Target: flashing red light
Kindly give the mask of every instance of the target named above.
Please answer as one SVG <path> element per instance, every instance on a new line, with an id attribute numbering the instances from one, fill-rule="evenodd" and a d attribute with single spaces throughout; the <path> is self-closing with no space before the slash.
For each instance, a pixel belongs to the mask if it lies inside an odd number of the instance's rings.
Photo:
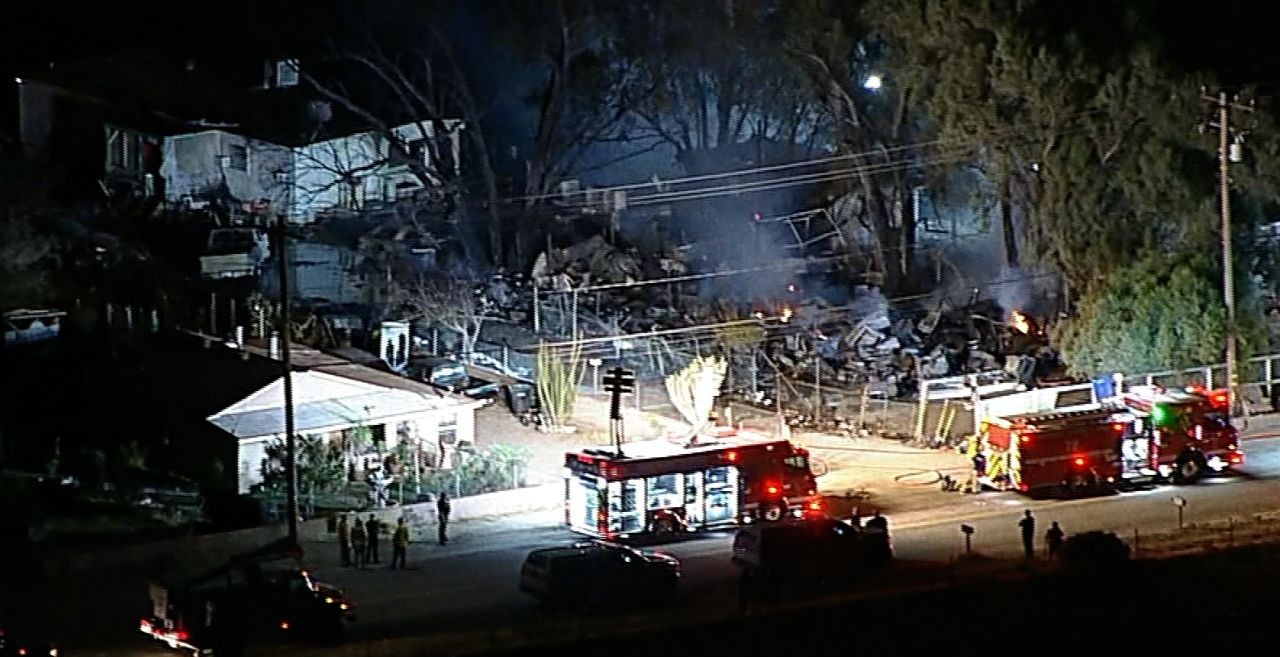
<path id="1" fill-rule="evenodd" d="M 287 630 L 291 627 L 288 621 L 282 621 L 279 625 L 281 630 Z"/>
<path id="2" fill-rule="evenodd" d="M 1077 456 L 1072 459 L 1075 466 L 1083 466 L 1087 460 L 1083 456 Z"/>
<path id="3" fill-rule="evenodd" d="M 185 641 L 190 638 L 189 633 L 185 630 L 180 629 L 174 633 L 174 638 L 180 641 Z"/>
<path id="4" fill-rule="evenodd" d="M 822 509 L 822 505 L 820 500 L 814 500 L 809 503 L 808 508 L 815 511 Z"/>
<path id="5" fill-rule="evenodd" d="M 1018 487 L 1020 491 L 1025 492 L 1029 491 L 1030 487 L 1027 483 L 1019 483 Z"/>
<path id="6" fill-rule="evenodd" d="M 1123 432 L 1126 426 L 1125 423 L 1117 422 L 1112 424 L 1112 429 L 1117 432 Z"/>
<path id="7" fill-rule="evenodd" d="M 27 655 L 27 649 L 25 648 L 20 647 L 17 652 L 18 655 L 22 656 Z"/>
<path id="8" fill-rule="evenodd" d="M 1220 407 L 1224 407 L 1228 405 L 1228 393 L 1224 392 L 1214 392 L 1210 397 L 1211 404 Z"/>
<path id="9" fill-rule="evenodd" d="M 769 495 L 776 495 L 779 491 L 779 487 L 775 484 L 769 484 L 766 486 L 766 490 Z"/>
<path id="10" fill-rule="evenodd" d="M 1239 452 L 1233 452 L 1229 458 L 1229 463 L 1234 465 L 1237 464 L 1242 464 L 1244 461 L 1244 455 Z"/>
<path id="11" fill-rule="evenodd" d="M 1031 444 L 1031 437 L 1027 435 L 1019 435 L 1018 437 L 1019 441 L 1023 444 Z"/>
<path id="12" fill-rule="evenodd" d="M 736 462 L 738 458 L 738 452 L 731 450 L 725 453 L 725 459 L 731 462 Z"/>

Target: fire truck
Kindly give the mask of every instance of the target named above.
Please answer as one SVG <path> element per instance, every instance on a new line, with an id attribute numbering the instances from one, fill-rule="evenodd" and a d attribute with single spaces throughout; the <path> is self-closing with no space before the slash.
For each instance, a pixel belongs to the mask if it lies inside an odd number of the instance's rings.
<path id="1" fill-rule="evenodd" d="M 978 482 L 985 487 L 1031 492 L 1049 489 L 1070 493 L 1096 492 L 1124 484 L 1154 479 L 1156 474 L 1150 456 L 1147 437 L 1133 431 L 1135 416 L 1122 406 L 1112 405 L 1021 414 L 991 419 L 983 423 L 979 438 L 970 449 Z"/>
<path id="2" fill-rule="evenodd" d="M 724 428 L 715 435 L 694 440 L 650 440 L 623 444 L 622 455 L 604 447 L 565 453 L 565 524 L 573 531 L 599 538 L 610 539 L 679 532 L 688 532 L 821 513 L 821 504 L 806 450 L 793 446 L 789 441 Z"/>
<path id="3" fill-rule="evenodd" d="M 1230 421 L 1227 390 L 1208 391 L 1202 388 L 1168 389 L 1157 386 L 1136 386 L 1122 393 L 1123 402 L 1135 416 L 1135 431 L 1150 437 L 1152 459 L 1160 476 L 1181 484 L 1193 483 L 1208 471 L 1220 472 L 1244 462 L 1244 454 L 1237 431 Z"/>

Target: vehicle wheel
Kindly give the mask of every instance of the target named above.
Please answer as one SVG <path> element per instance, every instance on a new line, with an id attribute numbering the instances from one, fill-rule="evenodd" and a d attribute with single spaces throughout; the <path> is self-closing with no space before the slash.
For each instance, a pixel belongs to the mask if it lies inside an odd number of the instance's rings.
<path id="1" fill-rule="evenodd" d="M 1093 492 L 1097 485 L 1097 481 L 1095 476 L 1090 473 L 1077 473 L 1066 483 L 1066 487 L 1069 493 L 1074 495 L 1087 494 Z"/>
<path id="2" fill-rule="evenodd" d="M 784 515 L 781 505 L 771 504 L 763 507 L 761 514 L 764 520 L 771 522 L 776 522 L 782 519 Z"/>
<path id="3" fill-rule="evenodd" d="M 1173 474 L 1174 483 L 1181 484 L 1191 484 L 1196 482 L 1203 474 L 1203 466 L 1201 461 L 1197 456 L 1191 455 L 1184 458 L 1177 463 L 1175 470 Z"/>

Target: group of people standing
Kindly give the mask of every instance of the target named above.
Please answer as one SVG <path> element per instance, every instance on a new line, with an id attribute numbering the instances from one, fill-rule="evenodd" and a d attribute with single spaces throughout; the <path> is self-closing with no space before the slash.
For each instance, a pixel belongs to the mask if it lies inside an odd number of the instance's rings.
<path id="1" fill-rule="evenodd" d="M 344 514 L 338 517 L 337 534 L 342 566 L 362 568 L 381 563 L 379 546 L 384 524 L 372 513 L 363 521 L 357 516 Z M 401 516 L 391 534 L 392 554 L 390 569 L 405 569 L 411 534 L 406 519 Z M 448 543 L 447 531 L 452 505 L 446 493 L 441 493 L 437 499 L 437 542 L 442 546 Z"/>
<path id="2" fill-rule="evenodd" d="M 1020 529 L 1025 558 L 1030 559 L 1035 557 L 1035 543 L 1036 521 L 1030 509 L 1024 511 L 1024 516 L 1018 523 Z M 1064 532 L 1057 521 L 1053 521 L 1044 535 L 1048 559 L 1055 560 L 1059 556 L 1065 537 Z"/>

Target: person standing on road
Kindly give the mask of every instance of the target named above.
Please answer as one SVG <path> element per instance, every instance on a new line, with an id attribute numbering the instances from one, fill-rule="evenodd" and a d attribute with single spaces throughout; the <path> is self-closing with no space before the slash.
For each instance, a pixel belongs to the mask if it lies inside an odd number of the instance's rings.
<path id="1" fill-rule="evenodd" d="M 393 552 L 391 566 L 392 569 L 406 569 L 407 549 L 410 539 L 409 530 L 405 520 L 402 516 L 398 521 L 392 537 L 392 542 Z"/>
<path id="2" fill-rule="evenodd" d="M 374 514 L 370 514 L 366 523 L 366 529 L 368 545 L 368 554 L 365 560 L 367 564 L 375 564 L 380 563 L 380 559 L 378 547 L 379 542 L 380 524 Z"/>
<path id="3" fill-rule="evenodd" d="M 868 529 L 874 530 L 887 535 L 888 533 L 888 520 L 882 516 L 879 510 L 875 510 L 873 517 L 867 520 L 866 525 Z"/>
<path id="4" fill-rule="evenodd" d="M 1036 522 L 1030 509 L 1024 511 L 1024 516 L 1018 523 L 1021 530 L 1021 534 L 1025 557 L 1029 559 L 1034 558 L 1034 546 L 1035 526 Z"/>
<path id="5" fill-rule="evenodd" d="M 357 516 L 353 522 L 351 533 L 352 551 L 353 552 L 354 564 L 356 568 L 363 568 L 367 561 L 367 538 L 365 526 Z"/>
<path id="6" fill-rule="evenodd" d="M 1053 521 L 1045 536 L 1048 556 L 1049 560 L 1055 560 L 1059 554 L 1064 540 L 1064 533 L 1057 521 Z"/>
<path id="7" fill-rule="evenodd" d="M 339 544 L 341 563 L 343 567 L 350 567 L 352 564 L 351 543 L 350 528 L 348 522 L 347 514 L 343 514 L 338 517 L 337 528 L 337 539 Z"/>
<path id="8" fill-rule="evenodd" d="M 451 505 L 446 491 L 441 491 L 438 498 L 437 503 L 438 535 L 438 543 L 442 546 L 448 543 L 447 528 L 451 511 Z"/>

